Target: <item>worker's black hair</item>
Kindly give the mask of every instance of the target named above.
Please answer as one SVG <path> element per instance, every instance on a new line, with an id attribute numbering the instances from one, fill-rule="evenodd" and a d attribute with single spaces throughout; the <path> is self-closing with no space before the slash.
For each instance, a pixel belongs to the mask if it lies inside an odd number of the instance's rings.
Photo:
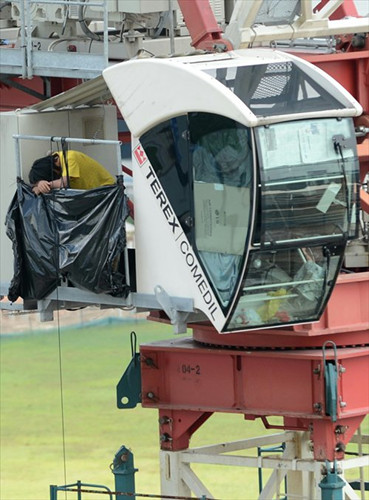
<path id="1" fill-rule="evenodd" d="M 34 162 L 29 173 L 29 182 L 33 185 L 42 180 L 50 181 L 61 178 L 61 169 L 55 165 L 54 160 L 54 155 L 50 155 L 38 159 Z"/>

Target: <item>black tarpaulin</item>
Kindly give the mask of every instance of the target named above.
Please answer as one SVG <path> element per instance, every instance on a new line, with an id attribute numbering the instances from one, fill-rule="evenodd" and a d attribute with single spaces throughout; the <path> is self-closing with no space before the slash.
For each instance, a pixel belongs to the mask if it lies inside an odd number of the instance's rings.
<path id="1" fill-rule="evenodd" d="M 12 240 L 14 256 L 14 274 L 8 293 L 8 299 L 14 302 L 19 296 L 26 300 L 42 299 L 55 289 L 63 279 L 70 285 L 96 293 L 106 293 L 116 296 L 126 296 L 129 291 L 124 274 L 121 270 L 122 253 L 126 245 L 125 221 L 128 215 L 127 199 L 122 185 L 106 186 L 86 191 L 65 190 L 53 191 L 49 194 L 36 196 L 28 185 L 19 179 L 17 186 L 17 191 L 9 208 L 6 219 L 7 235 Z"/>

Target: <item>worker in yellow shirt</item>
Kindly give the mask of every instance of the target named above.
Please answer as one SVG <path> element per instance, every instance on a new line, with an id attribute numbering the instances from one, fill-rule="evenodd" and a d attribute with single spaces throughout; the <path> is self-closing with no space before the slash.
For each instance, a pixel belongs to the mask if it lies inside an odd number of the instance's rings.
<path id="1" fill-rule="evenodd" d="M 48 156 L 40 158 L 33 163 L 29 176 L 29 180 L 33 188 L 35 194 L 45 194 L 49 192 L 53 189 L 68 187 L 75 189 L 87 190 L 102 186 L 115 184 L 116 180 L 102 165 L 92 158 L 81 152 L 72 150 L 68 150 L 64 152 L 60 151 Z"/>

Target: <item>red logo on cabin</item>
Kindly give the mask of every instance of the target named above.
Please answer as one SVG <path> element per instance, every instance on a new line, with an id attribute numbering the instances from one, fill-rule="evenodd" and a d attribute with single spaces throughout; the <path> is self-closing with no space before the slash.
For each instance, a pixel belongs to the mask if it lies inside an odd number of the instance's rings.
<path id="1" fill-rule="evenodd" d="M 133 152 L 136 159 L 140 167 L 141 166 L 147 161 L 147 158 L 143 149 L 141 145 L 138 145 L 134 150 Z"/>

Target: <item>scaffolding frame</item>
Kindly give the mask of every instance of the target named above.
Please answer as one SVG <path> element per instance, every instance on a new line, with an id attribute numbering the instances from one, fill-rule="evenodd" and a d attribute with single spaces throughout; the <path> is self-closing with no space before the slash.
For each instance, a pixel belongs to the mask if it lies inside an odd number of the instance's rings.
<path id="1" fill-rule="evenodd" d="M 59 4 L 66 7 L 71 6 L 84 6 L 85 2 L 78 0 L 13 0 L 19 5 L 20 19 L 20 32 L 21 48 L 1 49 L 1 72 L 5 74 L 21 75 L 22 79 L 31 79 L 35 76 L 44 76 L 78 78 L 90 79 L 99 76 L 108 65 L 108 52 L 109 48 L 108 29 L 108 2 L 95 0 L 88 3 L 88 7 L 101 7 L 103 11 L 103 54 L 65 52 L 56 52 L 41 50 L 33 47 L 32 24 L 31 12 L 33 4 Z"/>
<path id="2" fill-rule="evenodd" d="M 254 468 L 260 471 L 268 469 L 273 471 L 260 492 L 258 500 L 282 499 L 285 495 L 283 488 L 285 479 L 287 478 L 288 499 L 301 500 L 321 500 L 321 489 L 318 485 L 327 472 L 327 463 L 312 459 L 311 444 L 308 432 L 294 431 L 280 433 L 242 440 L 186 449 L 181 451 L 160 450 L 161 486 L 162 495 L 185 496 L 190 497 L 192 492 L 198 497 L 204 495 L 211 500 L 214 496 L 191 467 L 191 464 L 202 464 Z M 369 435 L 362 435 L 359 431 L 350 442 L 358 444 L 358 456 L 337 462 L 339 473 L 345 483 L 343 490 L 345 500 L 365 500 L 365 493 L 364 470 L 369 468 L 369 456 L 362 453 L 362 444 L 369 445 Z M 229 454 L 266 446 L 277 445 L 285 442 L 285 449 L 281 455 L 250 456 Z M 360 497 L 344 476 L 346 471 L 357 467 L 360 471 Z"/>

